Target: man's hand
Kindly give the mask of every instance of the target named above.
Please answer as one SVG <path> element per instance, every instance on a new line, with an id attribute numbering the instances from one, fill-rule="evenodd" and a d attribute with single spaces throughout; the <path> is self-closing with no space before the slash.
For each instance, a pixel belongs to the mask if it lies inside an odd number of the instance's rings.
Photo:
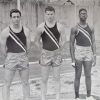
<path id="1" fill-rule="evenodd" d="M 72 67 L 76 68 L 74 67 L 76 67 L 76 63 L 75 62 L 77 61 L 72 61 L 72 65 L 71 63 Z"/>
<path id="2" fill-rule="evenodd" d="M 72 64 L 72 67 L 76 68 L 75 67 L 75 62 L 72 62 L 71 66 Z"/>
<path id="3" fill-rule="evenodd" d="M 95 66 L 96 64 L 96 55 L 93 56 L 93 61 L 92 66 Z"/>

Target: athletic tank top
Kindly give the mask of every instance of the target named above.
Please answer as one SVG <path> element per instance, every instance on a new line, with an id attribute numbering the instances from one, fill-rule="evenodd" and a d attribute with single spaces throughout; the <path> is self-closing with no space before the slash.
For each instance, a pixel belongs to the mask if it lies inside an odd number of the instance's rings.
<path id="1" fill-rule="evenodd" d="M 43 49 L 45 49 L 51 51 L 58 49 L 58 47 L 56 45 L 46 33 L 45 31 L 44 31 L 41 36 L 42 38 L 43 45 Z M 56 38 L 59 43 L 60 35 L 60 34 L 57 28 L 57 23 L 53 26 L 55 27 L 49 28 L 46 24 L 45 22 L 45 24 L 53 34 Z"/>
<path id="2" fill-rule="evenodd" d="M 83 34 L 85 32 L 83 32 L 79 30 L 78 30 L 76 34 L 76 44 L 80 46 L 91 46 L 91 43 L 87 37 Z M 89 26 L 87 25 L 88 26 L 82 29 L 86 30 L 90 35 L 90 39 L 91 41 L 91 36 L 92 32 Z"/>
<path id="3" fill-rule="evenodd" d="M 10 35 L 7 39 L 6 43 L 7 47 L 7 52 L 16 53 L 20 53 L 25 51 L 11 38 L 11 37 Z M 25 37 L 23 26 L 21 32 L 17 33 L 13 32 L 21 41 L 26 47 L 26 35 Z M 9 27 L 9 28 L 11 31 L 13 30 Z"/>

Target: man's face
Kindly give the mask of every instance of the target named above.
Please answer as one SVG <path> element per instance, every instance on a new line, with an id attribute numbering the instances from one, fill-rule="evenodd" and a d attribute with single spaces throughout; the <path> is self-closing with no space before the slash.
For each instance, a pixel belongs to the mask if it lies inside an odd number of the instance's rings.
<path id="1" fill-rule="evenodd" d="M 46 21 L 52 22 L 55 18 L 55 12 L 53 11 L 46 11 L 45 14 Z"/>
<path id="2" fill-rule="evenodd" d="M 11 20 L 14 25 L 16 25 L 20 24 L 20 21 L 21 17 L 19 13 L 12 13 Z"/>
<path id="3" fill-rule="evenodd" d="M 86 21 L 87 17 L 87 12 L 84 10 L 82 10 L 79 15 L 80 20 L 82 21 Z"/>

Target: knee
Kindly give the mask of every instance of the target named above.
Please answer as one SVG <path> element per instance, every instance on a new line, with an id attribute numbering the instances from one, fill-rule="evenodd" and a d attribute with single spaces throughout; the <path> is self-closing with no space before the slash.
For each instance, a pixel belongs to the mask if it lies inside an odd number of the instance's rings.
<path id="1" fill-rule="evenodd" d="M 23 80 L 22 85 L 26 87 L 27 86 L 29 86 L 29 82 L 28 81 L 24 81 Z"/>
<path id="2" fill-rule="evenodd" d="M 82 74 L 81 70 L 80 72 L 75 72 L 75 80 L 80 80 L 81 76 L 81 72 Z"/>
<path id="3" fill-rule="evenodd" d="M 61 81 L 60 80 L 60 76 L 54 76 L 54 80 L 57 82 Z"/>
<path id="4" fill-rule="evenodd" d="M 47 75 L 48 76 L 44 75 L 46 76 L 43 75 L 41 79 L 42 83 L 46 84 L 48 80 L 49 76 Z"/>
<path id="5" fill-rule="evenodd" d="M 75 80 L 79 80 L 80 81 L 81 76 L 75 76 Z"/>
<path id="6" fill-rule="evenodd" d="M 11 83 L 12 82 L 8 81 L 5 80 L 4 82 L 4 86 L 8 87 L 9 89 L 11 85 Z"/>
<path id="7" fill-rule="evenodd" d="M 46 84 L 48 80 L 47 78 L 42 78 L 42 83 Z"/>
<path id="8" fill-rule="evenodd" d="M 91 78 L 91 76 L 92 75 L 89 74 L 85 75 L 85 78 L 88 80 L 92 79 Z"/>

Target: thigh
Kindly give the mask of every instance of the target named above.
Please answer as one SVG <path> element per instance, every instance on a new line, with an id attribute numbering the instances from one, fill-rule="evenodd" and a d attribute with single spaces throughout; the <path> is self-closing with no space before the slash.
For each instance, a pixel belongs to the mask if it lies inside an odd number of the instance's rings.
<path id="1" fill-rule="evenodd" d="M 60 66 L 56 66 L 58 67 L 53 67 L 53 77 L 56 78 L 60 78 Z"/>
<path id="2" fill-rule="evenodd" d="M 54 55 L 52 58 L 52 67 L 57 67 L 58 66 L 59 67 L 62 63 L 62 56 L 60 55 Z"/>
<path id="3" fill-rule="evenodd" d="M 5 69 L 11 71 L 11 70 L 14 71 L 16 70 L 16 67 L 18 63 L 18 59 L 16 59 L 16 56 L 12 54 L 8 53 L 5 61 L 5 66 L 4 64 Z"/>
<path id="4" fill-rule="evenodd" d="M 84 61 L 83 66 L 84 64 L 84 70 L 85 76 L 91 75 L 92 62 L 93 61 Z"/>
<path id="5" fill-rule="evenodd" d="M 39 61 L 40 65 L 45 66 L 50 66 L 51 64 L 52 59 L 51 55 L 47 55 L 45 52 L 43 53 L 42 54 Z"/>
<path id="6" fill-rule="evenodd" d="M 76 45 L 75 50 L 75 59 L 81 61 L 82 61 L 84 57 L 84 53 L 83 55 L 84 51 L 83 48 L 80 46 Z"/>
<path id="7" fill-rule="evenodd" d="M 27 69 L 19 70 L 19 74 L 22 82 L 28 82 L 29 78 L 29 68 L 25 68 Z"/>
<path id="8" fill-rule="evenodd" d="M 15 74 L 15 71 L 10 70 L 6 69 L 4 69 L 4 78 L 5 82 L 9 83 L 9 85 L 12 81 Z"/>
<path id="9" fill-rule="evenodd" d="M 82 66 L 83 62 L 78 60 L 76 60 L 75 65 L 75 75 L 76 77 L 80 77 L 82 72 Z"/>
<path id="10" fill-rule="evenodd" d="M 50 70 L 51 66 L 41 66 L 41 74 L 42 80 L 48 80 Z"/>

